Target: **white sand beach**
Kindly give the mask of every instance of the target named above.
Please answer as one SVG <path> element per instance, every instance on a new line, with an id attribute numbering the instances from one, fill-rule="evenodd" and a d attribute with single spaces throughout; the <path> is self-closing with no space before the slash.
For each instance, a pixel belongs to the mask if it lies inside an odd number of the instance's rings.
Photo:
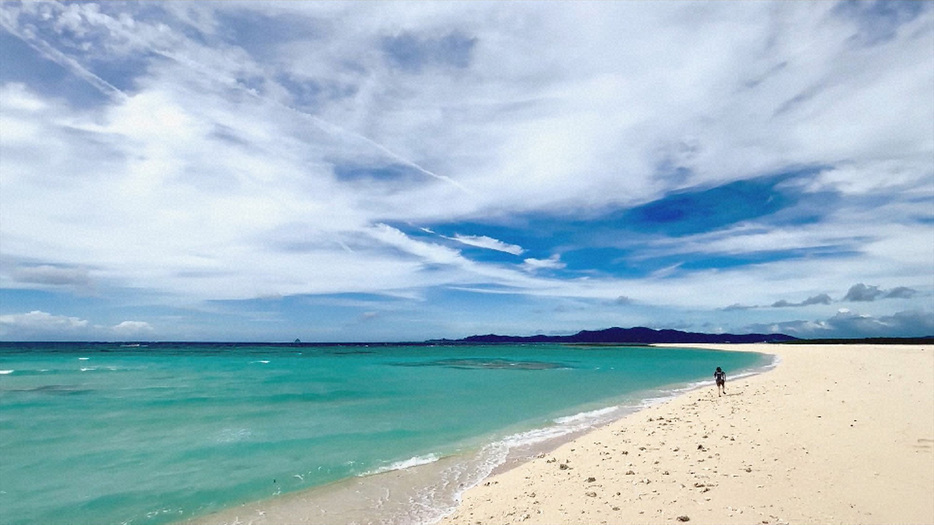
<path id="1" fill-rule="evenodd" d="M 590 433 L 518 467 L 492 477 L 466 493 L 459 508 L 441 523 L 448 525 L 521 523 L 528 524 L 706 523 L 713 524 L 851 524 L 934 523 L 934 348 L 928 346 L 834 345 L 693 345 L 729 350 L 749 350 L 779 355 L 780 365 L 763 374 L 726 382 L 727 395 L 719 398 L 713 383 L 636 413 Z"/>

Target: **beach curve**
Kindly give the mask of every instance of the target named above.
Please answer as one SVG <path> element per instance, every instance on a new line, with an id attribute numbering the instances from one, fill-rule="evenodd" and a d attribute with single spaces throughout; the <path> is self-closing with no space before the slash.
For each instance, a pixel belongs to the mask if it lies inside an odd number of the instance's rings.
<path id="1" fill-rule="evenodd" d="M 507 523 L 793 523 L 934 523 L 934 351 L 927 345 L 753 345 L 690 345 L 696 347 L 770 353 L 778 356 L 781 364 L 767 373 L 731 381 L 728 375 L 726 396 L 718 397 L 713 386 L 699 388 L 643 410 L 587 434 L 525 464 L 491 477 L 465 493 L 459 508 L 440 522 L 444 525 Z"/>

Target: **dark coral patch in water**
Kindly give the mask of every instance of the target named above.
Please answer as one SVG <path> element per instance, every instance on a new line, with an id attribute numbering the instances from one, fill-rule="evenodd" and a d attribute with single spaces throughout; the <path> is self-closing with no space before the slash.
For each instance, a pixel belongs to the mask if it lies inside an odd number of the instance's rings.
<path id="1" fill-rule="evenodd" d="M 520 361 L 501 359 L 467 358 L 459 359 L 447 359 L 418 363 L 400 363 L 399 366 L 434 366 L 461 369 L 469 369 L 484 370 L 497 369 L 520 370 L 537 370 L 566 369 L 571 367 L 562 363 L 535 361 Z"/>

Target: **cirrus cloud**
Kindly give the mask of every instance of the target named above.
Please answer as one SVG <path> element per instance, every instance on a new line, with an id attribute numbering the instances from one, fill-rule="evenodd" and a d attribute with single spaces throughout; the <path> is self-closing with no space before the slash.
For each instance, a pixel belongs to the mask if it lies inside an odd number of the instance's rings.
<path id="1" fill-rule="evenodd" d="M 502 241 L 485 236 L 455 235 L 451 239 L 466 245 L 504 252 L 514 255 L 521 255 L 524 251 L 521 246 L 506 243 Z"/>
<path id="2" fill-rule="evenodd" d="M 0 177 L 2 314 L 74 310 L 89 326 L 58 325 L 73 335 L 138 330 L 159 336 L 169 325 L 114 324 L 128 305 L 151 320 L 161 308 L 205 324 L 198 337 L 228 336 L 228 319 L 212 311 L 219 304 L 257 321 L 242 333 L 257 338 L 301 335 L 305 319 L 320 316 L 316 298 L 353 295 L 359 305 L 322 331 L 335 339 L 366 337 L 419 338 L 467 335 L 484 312 L 510 304 L 517 331 L 538 322 L 525 303 L 542 303 L 536 310 L 562 311 L 568 331 L 585 322 L 640 323 L 648 319 L 673 326 L 690 319 L 731 330 L 752 322 L 793 322 L 797 307 L 818 313 L 855 282 L 900 283 L 893 289 L 861 284 L 843 299 L 863 304 L 876 319 L 894 315 L 886 305 L 925 310 L 931 293 L 931 156 L 934 151 L 934 9 L 929 4 L 747 3 L 338 3 L 272 2 L 136 4 L 50 1 L 0 4 L 4 65 L 0 70 Z M 361 332 L 345 329 L 361 316 L 393 308 L 394 315 L 374 315 Z M 95 308 L 71 310 L 69 305 L 93 288 Z M 253 311 L 267 297 L 276 297 L 282 311 Z M 458 312 L 427 320 L 419 311 L 424 310 Z M 613 306 L 622 293 L 631 300 L 624 310 Z M 573 318 L 583 303 L 595 311 Z"/>

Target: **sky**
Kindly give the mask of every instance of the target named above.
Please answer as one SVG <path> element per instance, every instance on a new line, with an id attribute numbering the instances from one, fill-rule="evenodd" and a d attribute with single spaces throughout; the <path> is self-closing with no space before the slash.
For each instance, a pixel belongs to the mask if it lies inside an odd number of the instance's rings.
<path id="1" fill-rule="evenodd" d="M 934 2 L 331 2 L 1 2 L 0 16 L 0 340 L 211 341 L 416 341 L 484 334 L 535 335 L 638 326 L 718 333 L 778 332 L 809 338 L 934 335 Z"/>

